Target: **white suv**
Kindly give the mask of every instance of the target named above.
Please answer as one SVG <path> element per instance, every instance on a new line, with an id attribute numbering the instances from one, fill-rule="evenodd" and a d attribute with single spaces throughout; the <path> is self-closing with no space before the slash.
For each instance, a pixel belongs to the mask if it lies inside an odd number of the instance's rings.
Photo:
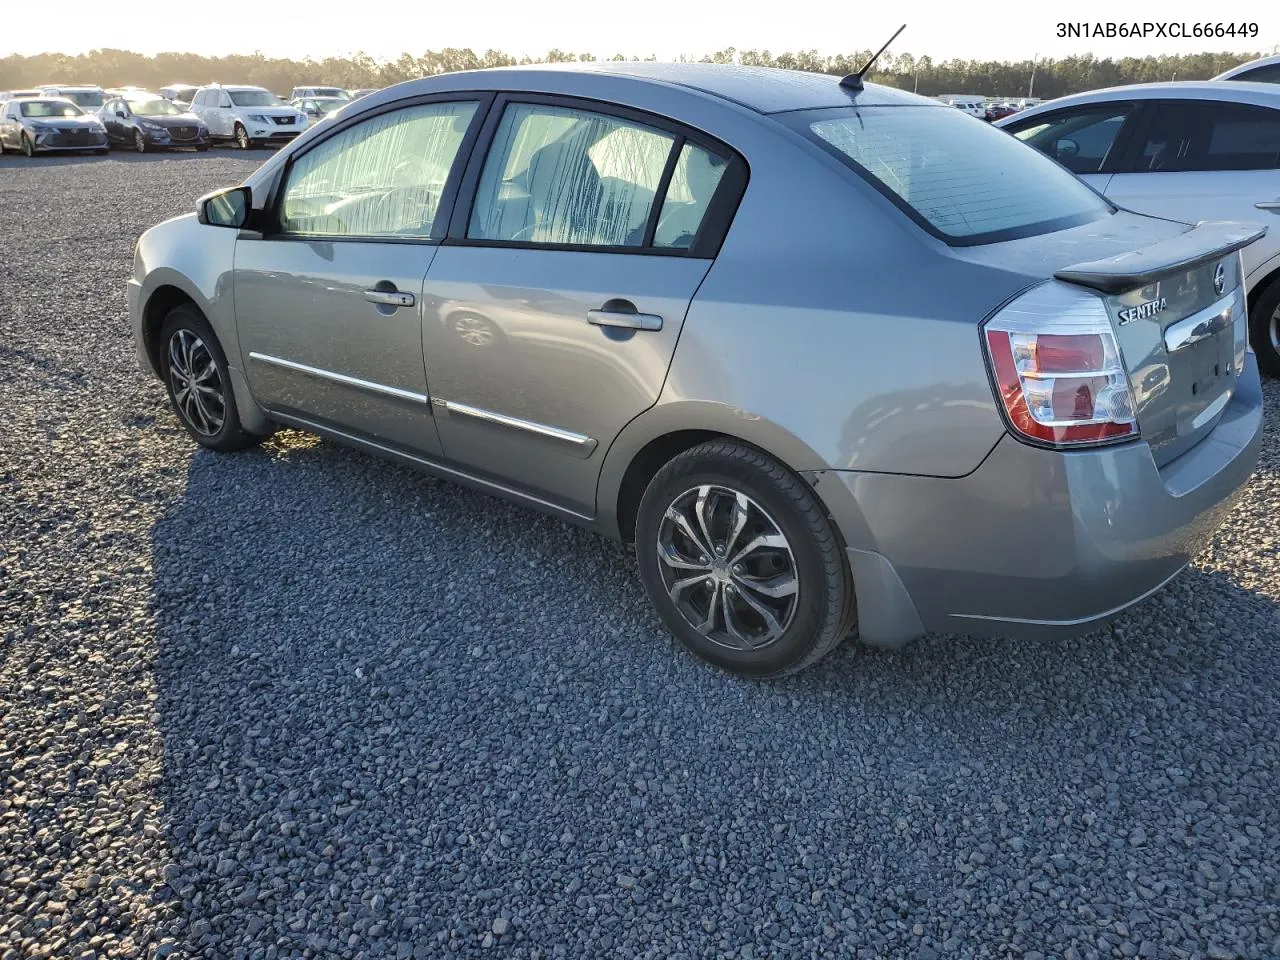
<path id="1" fill-rule="evenodd" d="M 47 85 L 40 88 L 40 96 L 47 97 L 69 99 L 87 113 L 96 113 L 104 105 L 106 97 L 102 87 L 95 85 Z"/>
<path id="2" fill-rule="evenodd" d="M 289 100 L 320 98 L 334 98 L 346 100 L 352 99 L 352 94 L 345 89 L 331 86 L 307 86 L 303 87 L 294 87 Z"/>
<path id="3" fill-rule="evenodd" d="M 264 88 L 255 86 L 226 86 L 216 84 L 198 88 L 189 108 L 206 124 L 213 139 L 233 140 L 243 149 L 269 144 L 281 144 L 294 138 L 306 130 L 309 120 L 302 112 L 282 102 L 275 95 Z"/>

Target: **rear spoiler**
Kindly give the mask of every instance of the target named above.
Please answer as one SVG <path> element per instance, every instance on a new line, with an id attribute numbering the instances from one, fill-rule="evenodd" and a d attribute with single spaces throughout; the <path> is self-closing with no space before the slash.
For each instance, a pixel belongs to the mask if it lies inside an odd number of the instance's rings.
<path id="1" fill-rule="evenodd" d="M 1105 259 L 1077 264 L 1055 272 L 1056 279 L 1113 294 L 1118 294 L 1150 284 L 1172 273 L 1185 271 L 1238 250 L 1263 237 L 1269 228 L 1258 224 L 1236 221 L 1202 221 L 1181 235 Z"/>

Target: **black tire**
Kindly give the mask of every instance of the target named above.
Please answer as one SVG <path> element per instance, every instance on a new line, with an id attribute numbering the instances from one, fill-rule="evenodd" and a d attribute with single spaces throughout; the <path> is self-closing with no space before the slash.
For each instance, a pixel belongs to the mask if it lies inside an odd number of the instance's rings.
<path id="1" fill-rule="evenodd" d="M 1257 357 L 1260 370 L 1273 377 L 1280 377 L 1280 276 L 1271 279 L 1259 295 L 1250 313 L 1250 340 Z"/>
<path id="2" fill-rule="evenodd" d="M 189 303 L 172 308 L 162 324 L 158 349 L 160 375 L 166 387 L 171 405 L 180 422 L 196 442 L 209 449 L 221 452 L 231 452 L 250 448 L 262 442 L 266 437 L 245 430 L 240 421 L 223 351 L 211 327 L 199 311 Z M 220 426 L 214 430 L 206 430 L 185 410 L 176 393 L 170 358 L 171 343 L 182 334 L 193 336 L 207 352 L 215 367 L 221 390 L 222 417 Z"/>
<path id="3" fill-rule="evenodd" d="M 148 148 L 145 138 L 140 130 L 134 129 L 134 148 L 137 153 L 146 153 Z"/>
<path id="4" fill-rule="evenodd" d="M 210 146 L 206 145 L 196 146 L 196 151 L 201 153 L 208 152 Z"/>
<path id="5" fill-rule="evenodd" d="M 236 123 L 234 129 L 234 138 L 236 143 L 240 149 L 245 150 L 251 149 L 254 145 L 252 140 L 248 136 L 246 128 L 241 123 Z"/>
<path id="6" fill-rule="evenodd" d="M 35 149 L 33 144 L 26 132 L 21 133 L 20 142 L 20 148 L 22 152 L 26 157 L 30 158 L 35 156 Z"/>
<path id="7" fill-rule="evenodd" d="M 640 502 L 636 528 L 636 549 L 642 582 L 665 625 L 681 643 L 703 658 L 731 672 L 752 678 L 771 678 L 793 673 L 812 665 L 837 646 L 855 624 L 854 590 L 841 538 L 810 488 L 785 466 L 756 449 L 728 440 L 713 440 L 689 449 L 663 466 L 651 480 Z M 786 538 L 799 587 L 790 618 L 777 638 L 753 649 L 736 649 L 698 631 L 669 594 L 657 543 L 669 508 L 705 484 L 747 497 Z M 732 594 L 732 583 L 723 589 Z"/>

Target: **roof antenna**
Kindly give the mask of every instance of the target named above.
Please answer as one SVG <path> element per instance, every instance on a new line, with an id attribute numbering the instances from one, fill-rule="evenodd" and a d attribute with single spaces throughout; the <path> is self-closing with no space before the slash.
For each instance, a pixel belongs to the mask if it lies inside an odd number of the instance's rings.
<path id="1" fill-rule="evenodd" d="M 877 52 L 857 72 L 844 77 L 839 81 L 839 85 L 847 90 L 858 91 L 863 89 L 863 78 L 875 62 L 906 27 L 904 23 Z"/>

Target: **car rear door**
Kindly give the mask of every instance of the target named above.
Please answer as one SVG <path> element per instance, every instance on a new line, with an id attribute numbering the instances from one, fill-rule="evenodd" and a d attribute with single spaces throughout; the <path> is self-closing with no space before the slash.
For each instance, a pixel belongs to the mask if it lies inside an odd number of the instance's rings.
<path id="1" fill-rule="evenodd" d="M 439 454 L 439 445 L 430 410 L 422 344 L 422 284 L 439 242 L 467 155 L 480 127 L 486 94 L 420 98 L 348 120 L 289 159 L 261 237 L 238 239 L 233 272 L 238 337 L 254 399 L 276 414 L 305 426 L 328 428 L 403 451 Z"/>
<path id="2" fill-rule="evenodd" d="M 1280 252 L 1280 225 L 1271 220 L 1280 210 L 1280 109 L 1221 101 L 1180 99 L 1153 102 L 1119 169 L 1104 191 L 1113 202 L 1134 211 L 1192 223 L 1208 219 L 1253 221 L 1274 226 L 1267 236 L 1243 250 L 1245 276 Z"/>
<path id="3" fill-rule="evenodd" d="M 571 512 L 593 516 L 596 486 L 603 455 L 625 424 L 653 404 L 662 388 L 687 309 L 715 256 L 745 182 L 745 163 L 726 146 L 665 120 L 594 102 L 532 96 L 498 98 L 481 139 L 489 148 L 474 154 L 448 236 L 432 264 L 424 291 L 424 352 L 444 455 L 474 472 L 499 479 Z"/>

